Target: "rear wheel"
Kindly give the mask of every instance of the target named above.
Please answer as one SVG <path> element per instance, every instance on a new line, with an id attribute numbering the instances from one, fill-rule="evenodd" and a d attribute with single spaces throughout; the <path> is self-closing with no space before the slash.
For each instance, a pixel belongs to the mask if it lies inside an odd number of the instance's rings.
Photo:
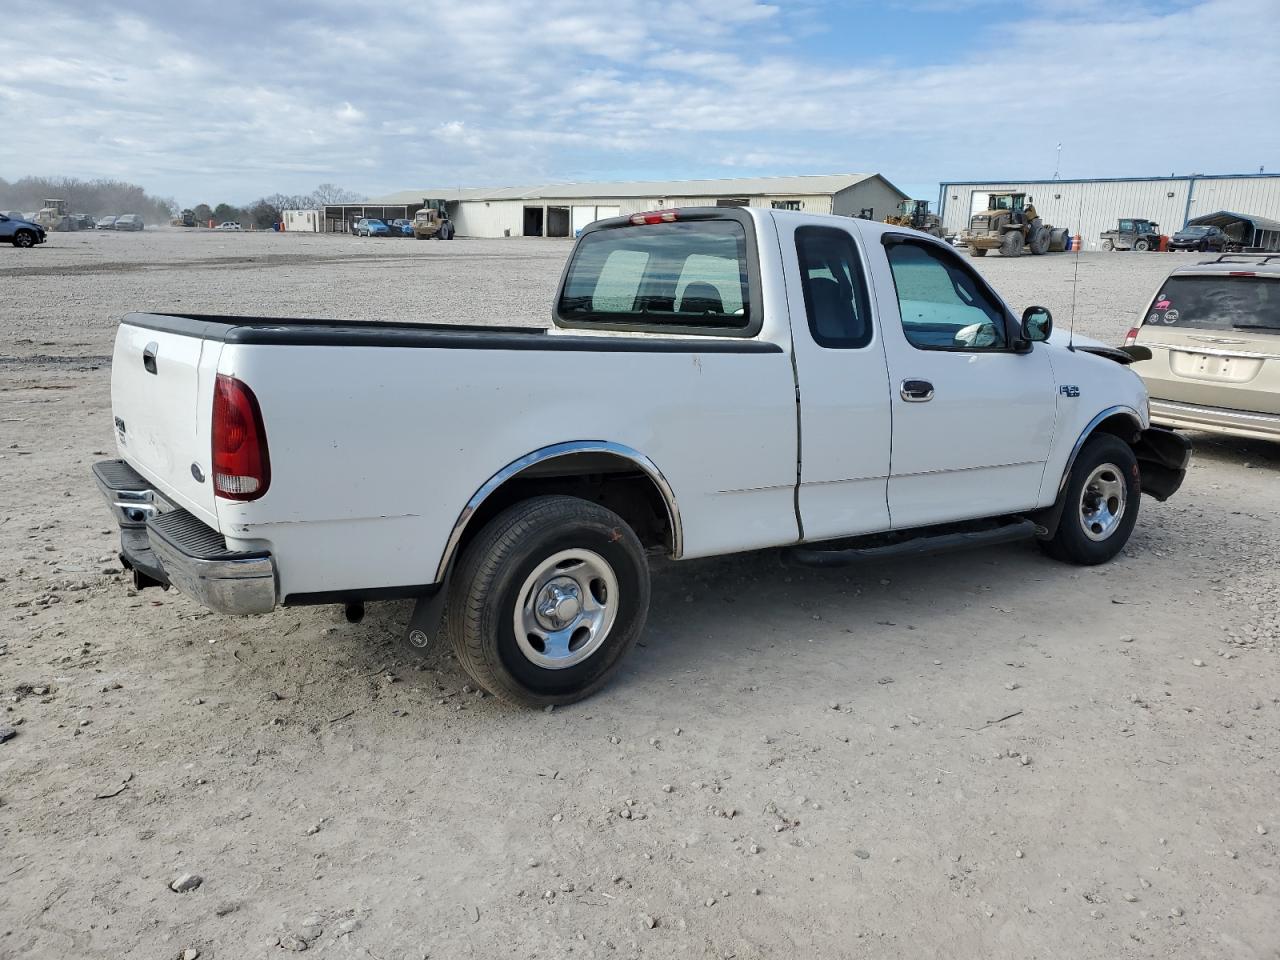
<path id="1" fill-rule="evenodd" d="M 22 230 L 15 233 L 12 242 L 15 247 L 30 248 L 34 246 L 35 242 L 35 236 L 30 230 Z"/>
<path id="2" fill-rule="evenodd" d="M 544 496 L 517 503 L 490 521 L 466 550 L 451 582 L 445 624 L 455 652 L 464 669 L 482 686 L 505 701 L 530 706 L 571 703 L 592 694 L 607 681 L 643 630 L 649 602 L 649 574 L 644 548 L 630 527 L 615 513 L 596 504 L 568 496 Z"/>
<path id="3" fill-rule="evenodd" d="M 1108 252 L 1115 252 L 1115 246 L 1113 240 L 1109 239 L 1103 239 L 1101 246 L 1102 250 Z"/>
<path id="4" fill-rule="evenodd" d="M 969 252 L 971 257 L 984 257 L 988 252 L 986 248 L 981 248 L 971 245 L 969 247 Z"/>
<path id="5" fill-rule="evenodd" d="M 1045 552 L 1056 559 L 1079 565 L 1095 565 L 1109 561 L 1123 548 L 1130 536 L 1137 519 L 1141 490 L 1138 464 L 1132 449 L 1122 440 L 1110 434 L 1096 434 L 1086 442 L 1073 466 L 1062 495 L 1064 507 L 1057 530 L 1052 538 L 1040 543 Z"/>
<path id="6" fill-rule="evenodd" d="M 1008 231 L 1003 236 L 1000 248 L 1001 257 L 1017 257 L 1021 255 L 1024 245 L 1024 239 L 1022 234 L 1017 231 Z"/>

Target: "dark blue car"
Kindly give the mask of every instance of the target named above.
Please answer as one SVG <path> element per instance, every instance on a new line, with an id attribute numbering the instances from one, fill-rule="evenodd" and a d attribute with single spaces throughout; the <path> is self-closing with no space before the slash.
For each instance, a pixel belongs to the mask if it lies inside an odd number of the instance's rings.
<path id="1" fill-rule="evenodd" d="M 0 214 L 0 241 L 6 241 L 17 247 L 29 248 L 46 241 L 47 235 L 44 227 L 24 218 L 17 218 L 4 214 Z"/>

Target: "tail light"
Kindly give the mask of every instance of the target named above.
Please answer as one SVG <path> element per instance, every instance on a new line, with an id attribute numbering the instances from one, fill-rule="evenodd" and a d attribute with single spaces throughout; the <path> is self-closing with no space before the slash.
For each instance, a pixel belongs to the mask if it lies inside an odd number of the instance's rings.
<path id="1" fill-rule="evenodd" d="M 673 209 L 637 213 L 631 216 L 630 221 L 632 225 L 655 224 L 669 222 L 674 222 L 679 219 L 678 211 Z"/>
<path id="2" fill-rule="evenodd" d="M 1139 328 L 1130 328 L 1124 340 L 1124 346 L 1131 346 L 1135 344 L 1139 333 Z"/>
<path id="3" fill-rule="evenodd" d="M 264 495 L 270 484 L 270 469 L 266 436 L 258 402 L 249 387 L 234 377 L 218 374 L 215 385 L 212 420 L 212 452 L 213 484 L 216 495 L 230 500 L 251 501 Z"/>

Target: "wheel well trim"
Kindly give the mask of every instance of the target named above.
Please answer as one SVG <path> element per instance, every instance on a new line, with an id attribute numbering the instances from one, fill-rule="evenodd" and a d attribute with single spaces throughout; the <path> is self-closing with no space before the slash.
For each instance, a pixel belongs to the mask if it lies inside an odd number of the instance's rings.
<path id="1" fill-rule="evenodd" d="M 665 505 L 671 532 L 673 558 L 679 559 L 683 552 L 681 516 L 674 492 L 668 480 L 651 458 L 630 447 L 612 441 L 570 441 L 550 445 L 531 452 L 511 462 L 495 473 L 473 494 L 459 515 L 450 533 L 437 568 L 435 582 L 443 582 L 469 523 L 486 499 L 507 482 L 534 465 L 578 454 L 589 453 L 609 454 L 629 461 L 641 470 L 656 486 Z"/>
<path id="2" fill-rule="evenodd" d="M 1099 425 L 1106 420 L 1118 414 L 1127 416 L 1132 420 L 1135 430 L 1140 431 L 1142 427 L 1142 420 L 1137 411 L 1131 407 L 1123 405 L 1114 405 L 1103 410 L 1093 417 L 1085 427 L 1074 444 L 1067 459 L 1058 488 L 1059 495 L 1065 487 L 1075 462 L 1084 444 L 1094 433 Z"/>

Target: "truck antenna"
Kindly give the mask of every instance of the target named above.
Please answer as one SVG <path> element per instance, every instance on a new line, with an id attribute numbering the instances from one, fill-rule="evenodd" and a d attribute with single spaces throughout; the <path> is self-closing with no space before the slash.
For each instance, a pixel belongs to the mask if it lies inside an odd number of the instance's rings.
<path id="1" fill-rule="evenodd" d="M 1081 235 L 1077 235 L 1075 248 L 1071 311 L 1069 321 L 1067 350 L 1074 351 L 1073 337 L 1078 285 L 1079 258 L 1083 241 Z M 1083 199 L 1083 192 L 1080 197 L 1077 223 L 1082 225 Z"/>

